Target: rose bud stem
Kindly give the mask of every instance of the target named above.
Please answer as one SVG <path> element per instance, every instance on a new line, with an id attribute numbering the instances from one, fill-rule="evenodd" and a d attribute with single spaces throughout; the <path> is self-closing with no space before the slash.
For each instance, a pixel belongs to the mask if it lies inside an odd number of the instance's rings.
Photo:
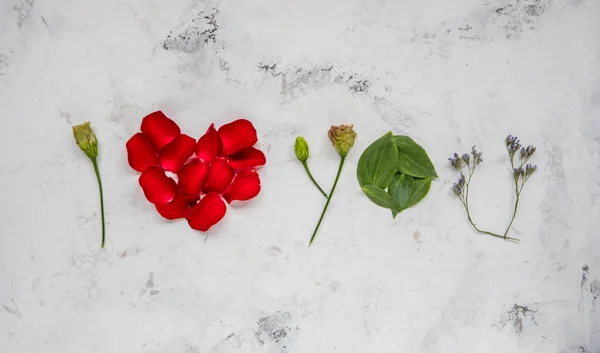
<path id="1" fill-rule="evenodd" d="M 102 231 L 101 248 L 104 248 L 105 242 L 105 221 L 103 195 L 103 191 L 101 179 L 99 170 L 96 158 L 93 158 L 92 161 L 98 183 L 100 198 L 101 213 L 102 227 Z"/>
<path id="2" fill-rule="evenodd" d="M 75 140 L 77 144 L 86 155 L 92 161 L 98 184 L 100 196 L 101 215 L 102 225 L 102 233 L 101 248 L 104 248 L 105 240 L 105 220 L 104 211 L 103 192 L 100 174 L 97 162 L 98 151 L 97 144 L 98 144 L 96 136 L 92 130 L 89 122 L 85 122 L 85 123 L 72 127 Z"/>
<path id="3" fill-rule="evenodd" d="M 323 190 L 314 178 L 311 173 L 307 163 L 307 159 L 309 158 L 309 148 L 307 143 L 305 139 L 301 136 L 296 138 L 294 148 L 295 154 L 297 158 L 302 164 L 308 176 L 313 183 L 326 199 L 328 196 Z"/>
<path id="4" fill-rule="evenodd" d="M 336 177 L 317 225 L 311 238 L 309 243 L 309 247 L 312 244 L 318 231 L 330 202 L 336 187 L 347 155 L 350 149 L 353 147 L 355 139 L 357 135 L 353 129 L 353 125 L 340 125 L 338 126 L 332 126 L 328 133 L 328 135 L 333 146 L 340 156 L 340 162 Z"/>
<path id="5" fill-rule="evenodd" d="M 308 166 L 306 161 L 302 161 L 302 164 L 306 172 L 310 179 L 313 183 L 315 185 L 325 198 L 329 197 L 328 196 L 320 186 L 314 178 L 311 173 Z"/>
<path id="6" fill-rule="evenodd" d="M 336 177 L 334 183 L 330 192 L 323 210 L 317 225 L 310 240 L 309 245 L 310 246 L 313 242 L 323 219 L 330 202 L 333 194 L 337 185 L 345 160 L 345 156 L 341 157 L 339 166 Z"/>

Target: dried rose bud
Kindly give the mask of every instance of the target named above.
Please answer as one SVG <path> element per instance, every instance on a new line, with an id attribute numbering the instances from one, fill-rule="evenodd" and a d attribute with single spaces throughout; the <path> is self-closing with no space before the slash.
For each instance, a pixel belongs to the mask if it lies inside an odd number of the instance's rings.
<path id="1" fill-rule="evenodd" d="M 346 157 L 349 150 L 353 147 L 355 139 L 357 135 L 353 129 L 353 125 L 340 125 L 338 126 L 332 126 L 330 130 L 328 131 L 328 135 L 333 145 L 340 155 L 342 157 Z"/>
<path id="2" fill-rule="evenodd" d="M 97 140 L 96 136 L 92 130 L 89 121 L 82 124 L 78 125 L 72 127 L 75 140 L 77 144 L 85 153 L 90 159 L 95 159 L 98 155 Z"/>

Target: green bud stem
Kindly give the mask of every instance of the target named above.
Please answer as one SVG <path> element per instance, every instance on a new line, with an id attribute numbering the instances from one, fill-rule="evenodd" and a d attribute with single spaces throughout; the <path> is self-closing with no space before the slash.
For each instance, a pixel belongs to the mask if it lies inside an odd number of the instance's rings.
<path id="1" fill-rule="evenodd" d="M 105 219 L 104 212 L 103 191 L 102 184 L 98 166 L 96 158 L 91 158 L 94 168 L 98 183 L 99 190 L 100 196 L 101 211 L 102 227 L 102 233 L 101 248 L 104 248 L 105 240 Z"/>
<path id="2" fill-rule="evenodd" d="M 317 225 L 312 236 L 310 240 L 309 245 L 310 246 L 313 242 L 320 226 L 332 197 L 338 182 L 344 163 L 345 159 L 345 156 L 341 156 L 340 162 L 336 177 L 334 183 L 330 192 L 323 210 Z"/>
<path id="3" fill-rule="evenodd" d="M 306 161 L 302 161 L 303 166 L 306 172 L 310 179 L 313 183 L 323 195 L 326 199 L 328 196 L 323 190 L 314 178 L 311 173 L 308 166 Z"/>

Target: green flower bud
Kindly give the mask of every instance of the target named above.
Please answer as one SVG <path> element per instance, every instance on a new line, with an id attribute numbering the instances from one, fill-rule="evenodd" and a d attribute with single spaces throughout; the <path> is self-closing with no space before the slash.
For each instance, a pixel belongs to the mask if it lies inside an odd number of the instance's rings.
<path id="1" fill-rule="evenodd" d="M 77 144 L 85 153 L 90 159 L 95 159 L 98 155 L 97 143 L 97 139 L 94 133 L 91 128 L 89 121 L 82 124 L 78 125 L 72 127 L 75 140 Z"/>
<path id="2" fill-rule="evenodd" d="M 332 126 L 330 130 L 328 131 L 328 135 L 333 145 L 340 155 L 342 157 L 347 156 L 349 150 L 353 147 L 355 139 L 357 135 L 353 129 L 353 125 L 340 125 L 338 126 Z"/>
<path id="3" fill-rule="evenodd" d="M 309 157 L 309 149 L 308 145 L 306 141 L 303 137 L 299 136 L 301 137 L 297 137 L 295 142 L 294 149 L 296 156 L 301 162 L 305 162 Z"/>

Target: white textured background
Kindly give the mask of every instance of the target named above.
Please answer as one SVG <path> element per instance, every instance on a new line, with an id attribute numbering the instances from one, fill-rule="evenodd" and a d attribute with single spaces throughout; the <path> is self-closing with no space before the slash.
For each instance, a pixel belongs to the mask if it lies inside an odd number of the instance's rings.
<path id="1" fill-rule="evenodd" d="M 229 1 L 149 0 L 0 0 L 0 353 L 62 352 L 245 353 L 497 352 L 600 353 L 600 203 L 600 40 L 600 0 L 233 0 Z M 126 160 L 125 141 L 138 130 L 143 115 L 161 108 L 189 134 L 198 138 L 212 121 L 219 125 L 244 115 L 255 123 L 269 164 L 260 170 L 264 191 L 250 204 L 229 209 L 226 218 L 206 236 L 189 229 L 185 221 L 165 222 L 145 199 Z M 393 221 L 389 212 L 370 203 L 359 189 L 355 176 L 356 163 L 365 146 L 389 130 L 411 136 L 427 149 L 440 175 L 426 199 Z M 506 225 L 512 208 L 511 180 L 503 139 L 510 133 L 539 148 L 533 160 L 540 169 L 526 186 L 513 234 L 523 240 L 517 245 L 472 232 L 450 187 L 456 178 L 446 159 L 477 144 L 485 160 L 475 178 L 472 203 L 478 224 L 498 230 Z M 329 187 L 339 161 L 325 134 L 331 124 L 354 123 L 358 138 L 314 247 L 306 247 L 324 201 L 310 183 L 293 154 L 294 136 L 304 135 L 312 146 L 310 163 L 318 180 Z M 100 166 L 106 192 L 107 249 L 101 252 L 98 196 L 92 166 L 72 140 L 71 125 L 90 120 L 100 140 Z"/>

